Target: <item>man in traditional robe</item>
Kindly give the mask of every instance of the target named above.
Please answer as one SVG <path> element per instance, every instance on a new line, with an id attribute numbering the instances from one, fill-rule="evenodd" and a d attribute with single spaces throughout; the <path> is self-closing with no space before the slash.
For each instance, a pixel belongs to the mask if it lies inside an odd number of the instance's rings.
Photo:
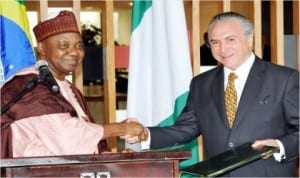
<path id="1" fill-rule="evenodd" d="M 59 86 L 59 92 L 55 93 L 50 90 L 48 85 L 40 75 L 38 70 L 33 67 L 27 68 L 17 73 L 5 82 L 1 89 L 1 158 L 43 156 L 64 155 L 83 154 L 91 154 L 109 151 L 105 139 L 109 137 L 125 135 L 135 135 L 142 131 L 142 125 L 135 123 L 113 123 L 105 125 L 100 125 L 95 123 L 89 111 L 84 98 L 80 92 L 75 86 L 64 78 L 75 70 L 82 62 L 84 54 L 84 47 L 81 35 L 74 14 L 69 11 L 61 11 L 57 16 L 47 19 L 35 26 L 33 30 L 37 41 L 38 60 L 44 60 L 48 65 L 50 73 Z M 18 96 L 25 87 L 31 88 L 25 91 L 23 96 L 12 103 L 7 109 L 3 109 L 17 94 Z"/>

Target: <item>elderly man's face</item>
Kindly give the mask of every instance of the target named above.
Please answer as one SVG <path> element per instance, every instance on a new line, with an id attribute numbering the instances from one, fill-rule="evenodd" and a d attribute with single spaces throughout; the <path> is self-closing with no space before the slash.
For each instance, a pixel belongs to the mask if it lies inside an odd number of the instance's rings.
<path id="1" fill-rule="evenodd" d="M 234 70 L 240 66 L 250 55 L 252 51 L 253 43 L 253 35 L 245 36 L 244 34 L 244 30 L 240 22 L 235 19 L 229 19 L 216 23 L 212 28 L 210 34 L 210 38 L 211 50 L 213 55 L 215 59 L 226 67 L 230 68 L 230 69 Z"/>
<path id="2" fill-rule="evenodd" d="M 48 61 L 50 69 L 55 77 L 61 80 L 63 80 L 69 73 L 74 71 L 79 65 L 82 61 L 84 54 L 84 48 L 82 39 L 80 34 L 76 33 L 63 33 L 48 38 L 39 44 L 40 59 L 43 59 Z"/>

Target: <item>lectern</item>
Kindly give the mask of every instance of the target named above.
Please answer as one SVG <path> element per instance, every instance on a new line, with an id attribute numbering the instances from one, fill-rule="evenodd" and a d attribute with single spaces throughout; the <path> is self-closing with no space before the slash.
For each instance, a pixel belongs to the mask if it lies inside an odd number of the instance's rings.
<path id="1" fill-rule="evenodd" d="M 192 157 L 190 151 L 165 151 L 163 152 L 145 152 L 123 153 L 107 153 L 96 155 L 77 155 L 65 156 L 18 158 L 8 159 L 1 159 L 1 176 L 4 177 L 69 177 L 92 178 L 128 177 L 179 177 L 179 161 Z"/>

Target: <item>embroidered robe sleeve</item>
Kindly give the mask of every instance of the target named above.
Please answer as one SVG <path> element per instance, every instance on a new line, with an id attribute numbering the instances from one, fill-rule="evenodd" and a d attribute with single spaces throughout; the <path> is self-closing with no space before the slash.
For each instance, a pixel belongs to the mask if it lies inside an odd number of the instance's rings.
<path id="1" fill-rule="evenodd" d="M 67 113 L 62 113 L 60 114 L 52 114 L 41 116 L 31 117 L 24 119 L 19 120 L 15 122 L 11 126 L 12 131 L 13 149 L 13 157 L 17 157 L 57 155 L 84 154 L 91 154 L 96 152 L 98 143 L 102 137 L 103 133 L 103 127 L 100 125 L 87 122 L 76 117 L 72 117 Z"/>

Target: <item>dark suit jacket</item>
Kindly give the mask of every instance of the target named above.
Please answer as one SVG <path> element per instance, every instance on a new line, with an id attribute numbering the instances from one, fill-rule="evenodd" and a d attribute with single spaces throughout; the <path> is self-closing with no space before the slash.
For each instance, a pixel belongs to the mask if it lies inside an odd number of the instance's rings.
<path id="1" fill-rule="evenodd" d="M 288 177 L 289 176 L 295 176 L 296 167 L 294 158 L 299 156 L 299 72 L 295 70 L 270 63 L 257 58 L 256 59 L 251 69 L 242 94 L 239 104 L 234 125 L 232 129 L 229 128 L 226 117 L 224 101 L 224 77 L 223 66 L 219 66 L 214 69 L 193 78 L 190 87 L 190 91 L 187 104 L 174 126 L 165 128 L 150 127 L 151 137 L 151 148 L 157 148 L 185 143 L 201 135 L 203 136 L 203 141 L 205 160 L 217 154 L 246 142 L 252 142 L 256 140 L 272 138 L 278 139 L 283 143 L 286 153 L 286 160 L 280 163 L 276 162 L 272 156 L 266 160 L 259 160 L 237 169 L 225 176 L 253 176 L 257 177 L 276 176 Z"/>

